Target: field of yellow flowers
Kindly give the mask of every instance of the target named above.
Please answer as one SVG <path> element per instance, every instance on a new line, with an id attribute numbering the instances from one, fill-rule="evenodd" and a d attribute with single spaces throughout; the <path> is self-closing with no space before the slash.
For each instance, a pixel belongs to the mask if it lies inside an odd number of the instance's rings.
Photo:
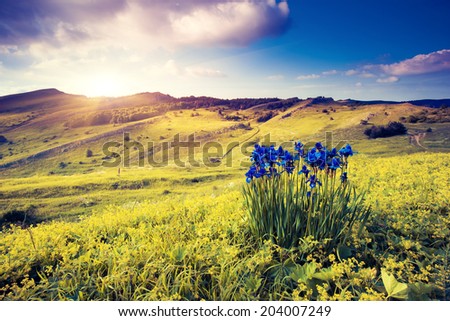
<path id="1" fill-rule="evenodd" d="M 257 242 L 250 230 L 240 184 L 214 195 L 170 198 L 110 207 L 85 217 L 79 222 L 54 221 L 27 228 L 12 226 L 0 231 L 0 299 L 7 300 L 362 300 L 450 300 L 449 254 L 450 222 L 449 212 L 450 154 L 421 153 L 404 156 L 382 158 L 360 155 L 355 156 L 348 170 L 349 179 L 360 189 L 368 189 L 365 201 L 373 213 L 359 238 L 354 232 L 345 245 L 327 252 L 326 242 L 303 237 L 295 248 L 286 249 L 269 242 Z M 243 176 L 241 185 L 246 184 Z"/>

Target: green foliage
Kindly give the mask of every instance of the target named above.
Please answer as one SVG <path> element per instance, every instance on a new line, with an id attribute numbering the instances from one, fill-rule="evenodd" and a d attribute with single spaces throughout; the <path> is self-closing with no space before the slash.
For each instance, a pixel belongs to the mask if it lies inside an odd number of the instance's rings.
<path id="1" fill-rule="evenodd" d="M 371 178 L 376 178 L 365 198 L 374 211 L 359 238 L 355 227 L 345 243 L 329 252 L 326 239 L 321 242 L 310 237 L 299 239 L 297 248 L 287 249 L 268 241 L 259 243 L 250 231 L 243 198 L 237 188 L 214 189 L 213 186 L 227 186 L 240 180 L 235 177 L 211 176 L 211 180 L 194 184 L 189 181 L 202 171 L 181 174 L 177 171 L 162 171 L 125 170 L 119 180 L 137 181 L 145 176 L 151 180 L 152 189 L 106 191 L 108 186 L 119 179 L 115 173 L 105 177 L 98 173 L 88 175 L 40 177 L 3 180 L 1 192 L 8 197 L 14 194 L 26 199 L 25 187 L 36 202 L 43 193 L 46 200 L 55 197 L 57 191 L 66 193 L 78 191 L 83 195 L 95 195 L 118 204 L 96 209 L 94 213 L 70 222 L 62 217 L 24 229 L 20 226 L 7 227 L 0 234 L 0 300 L 373 300 L 405 300 L 403 290 L 406 283 L 408 300 L 448 300 L 450 281 L 448 277 L 450 248 L 447 241 L 450 237 L 448 209 L 448 171 L 440 170 L 450 162 L 448 154 L 431 154 L 420 157 L 410 156 L 374 159 L 361 155 L 355 156 L 351 176 L 359 188 L 364 188 Z M 164 197 L 160 192 L 169 187 L 172 193 Z M 420 171 L 425 163 L 430 171 Z M 76 195 L 72 205 L 81 201 Z M 188 175 L 185 180 L 180 180 L 180 175 Z M 212 171 L 204 169 L 204 176 Z M 190 190 L 182 195 L 181 190 Z M 43 212 L 40 206 L 38 216 Z"/>
<path id="2" fill-rule="evenodd" d="M 386 126 L 372 126 L 372 127 L 365 130 L 364 134 L 370 138 L 377 138 L 390 137 L 398 135 L 403 135 L 407 133 L 407 128 L 400 122 L 391 122 Z"/>
<path id="3" fill-rule="evenodd" d="M 449 154 L 433 153 L 448 151 L 449 125 L 436 120 L 424 141 L 425 151 L 409 144 L 403 135 L 381 140 L 366 140 L 358 121 L 371 113 L 377 114 L 370 121 L 378 126 L 420 110 L 405 104 L 360 106 L 354 110 L 343 106 L 335 106 L 334 121 L 321 112 L 322 105 L 303 108 L 301 104 L 285 111 L 290 117 L 278 117 L 259 124 L 255 120 L 273 106 L 278 112 L 279 102 L 249 109 L 257 101 L 233 101 L 234 106 L 199 109 L 199 117 L 190 117 L 191 112 L 165 113 L 181 106 L 168 105 L 131 107 L 119 102 L 103 120 L 97 102 L 60 107 L 55 114 L 38 109 L 30 118 L 24 114 L 0 114 L 0 129 L 14 145 L 0 144 L 1 166 L 21 159 L 27 161 L 0 170 L 0 217 L 8 213 L 0 235 L 0 300 L 400 300 L 386 292 L 381 271 L 408 287 L 407 300 L 448 300 L 450 296 L 449 259 L 450 227 L 448 177 Z M 353 190 L 362 191 L 372 184 L 365 196 L 364 205 L 372 207 L 372 214 L 359 235 L 360 222 L 355 222 L 350 232 L 345 232 L 346 241 L 334 248 L 330 248 L 330 239 L 299 238 L 296 247 L 285 249 L 271 241 L 261 242 L 251 232 L 244 198 L 239 192 L 242 172 L 238 169 L 244 156 L 238 147 L 232 151 L 234 162 L 215 168 L 178 168 L 172 164 L 163 168 L 122 168 L 119 177 L 117 169 L 101 168 L 100 155 L 86 162 L 86 147 L 98 152 L 106 140 L 122 141 L 125 128 L 144 144 L 146 140 L 171 139 L 175 132 L 187 136 L 195 131 L 201 142 L 216 140 L 226 146 L 232 133 L 235 141 L 259 141 L 269 132 L 273 141 L 292 141 L 294 133 L 310 141 L 322 138 L 325 131 L 333 131 L 333 141 L 350 139 L 360 152 L 349 172 Z M 239 116 L 247 120 L 231 126 L 225 119 L 231 109 L 240 109 Z M 419 122 L 407 125 L 409 129 L 424 132 L 430 125 Z M 63 122 L 78 118 L 82 127 L 64 128 Z M 126 123 L 154 112 L 157 117 L 134 124 Z M 25 213 L 31 202 L 39 207 L 32 217 Z M 58 168 L 60 161 L 70 165 L 63 169 Z M 217 108 L 221 108 L 224 117 L 217 116 Z M 90 126 L 95 122 L 107 122 L 103 125 Z M 427 117 L 434 117 L 431 109 Z"/>
<path id="4" fill-rule="evenodd" d="M 343 184 L 325 174 L 322 186 L 318 186 L 311 196 L 307 196 L 308 186 L 304 175 L 283 173 L 279 177 L 254 180 L 244 187 L 244 195 L 249 216 L 249 222 L 252 232 L 261 240 L 270 240 L 286 248 L 297 246 L 299 239 L 310 236 L 319 241 L 326 241 L 330 250 L 346 242 L 353 227 L 357 226 L 361 229 L 368 218 L 370 211 L 364 205 L 364 193 L 358 194 L 354 186 L 349 183 Z"/>
<path id="5" fill-rule="evenodd" d="M 411 115 L 407 117 L 401 117 L 401 121 L 412 123 L 446 123 L 450 122 L 450 108 L 446 107 L 440 107 L 442 108 L 424 109 L 418 113 Z"/>
<path id="6" fill-rule="evenodd" d="M 302 143 L 298 141 L 295 145 L 296 154 L 292 154 L 281 147 L 275 150 L 274 146 L 268 147 L 256 145 L 251 157 L 252 165 L 246 174 L 248 183 L 243 190 L 249 217 L 249 224 L 254 235 L 262 241 L 269 240 L 285 248 L 297 247 L 299 239 L 310 237 L 321 242 L 326 242 L 329 250 L 345 244 L 354 226 L 358 225 L 360 234 L 369 217 L 370 211 L 364 204 L 364 193 L 358 193 L 353 185 L 347 180 L 348 157 L 353 155 L 352 147 L 348 144 L 338 152 L 335 148 L 328 150 L 319 142 L 307 152 Z"/>
<path id="7" fill-rule="evenodd" d="M 381 269 L 381 274 L 382 280 L 386 291 L 388 295 L 387 298 L 391 298 L 401 300 L 428 300 L 428 295 L 432 293 L 436 286 L 419 282 L 408 284 L 400 282 L 391 274 L 387 273 L 385 269 Z"/>
<path id="8" fill-rule="evenodd" d="M 398 282 L 393 275 L 388 274 L 383 268 L 381 271 L 382 280 L 388 295 L 388 298 L 391 297 L 393 298 L 406 300 L 408 297 L 408 285 L 404 283 Z"/>

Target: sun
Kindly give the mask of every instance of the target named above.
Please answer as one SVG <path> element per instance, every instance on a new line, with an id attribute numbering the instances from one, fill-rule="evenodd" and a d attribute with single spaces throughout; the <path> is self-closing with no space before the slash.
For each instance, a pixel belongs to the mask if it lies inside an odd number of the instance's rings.
<path id="1" fill-rule="evenodd" d="M 91 79 L 87 82 L 88 86 L 86 89 L 87 96 L 94 97 L 98 97 L 102 96 L 109 97 L 116 97 L 120 95 L 121 87 L 120 82 L 116 75 L 110 74 L 105 74 L 101 75 L 96 75 L 90 78 Z"/>

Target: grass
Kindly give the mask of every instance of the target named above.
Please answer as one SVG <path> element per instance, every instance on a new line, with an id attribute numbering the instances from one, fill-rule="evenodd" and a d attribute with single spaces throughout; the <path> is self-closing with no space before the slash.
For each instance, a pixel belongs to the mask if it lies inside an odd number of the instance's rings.
<path id="1" fill-rule="evenodd" d="M 57 109 L 26 121 L 28 112 L 18 116 L 0 114 L 0 124 L 5 130 L 4 135 L 15 143 L 0 145 L 1 165 L 62 144 L 75 143 L 65 152 L 54 152 L 20 166 L 0 169 L 0 218 L 13 211 L 25 211 L 31 205 L 36 206 L 35 220 L 43 223 L 30 227 L 21 223 L 4 227 L 0 232 L 0 297 L 4 300 L 234 300 L 358 300 L 427 299 L 448 300 L 450 294 L 448 270 L 449 209 L 449 157 L 448 124 L 406 124 L 410 131 L 432 130 L 421 142 L 426 149 L 409 144 L 407 136 L 368 140 L 359 121 L 373 112 L 372 122 L 377 125 L 417 112 L 421 108 L 403 104 L 365 106 L 354 110 L 349 107 L 334 106 L 337 112 L 322 113 L 323 106 L 303 108 L 294 106 L 265 123 L 257 123 L 252 119 L 253 109 L 240 111 L 240 115 L 251 118 L 242 122 L 225 121 L 216 111 L 198 108 L 199 116 L 191 117 L 191 111 L 175 112 L 121 126 L 106 125 L 65 130 L 61 120 L 70 116 L 70 110 Z M 365 202 L 374 212 L 360 238 L 352 231 L 345 246 L 326 252 L 327 242 L 302 237 L 297 248 L 287 250 L 270 242 L 258 243 L 251 234 L 241 191 L 248 162 L 248 155 L 254 142 L 263 142 L 268 133 L 277 144 L 301 138 L 303 142 L 325 141 L 325 131 L 333 131 L 333 141 L 349 141 L 359 153 L 352 160 L 348 175 L 359 191 L 372 185 Z M 102 146 L 106 138 L 99 138 L 78 146 L 78 141 L 101 134 L 108 134 L 107 139 L 121 141 L 122 135 L 114 131 L 130 125 L 131 138 L 142 141 L 166 142 L 179 132 L 183 139 L 194 132 L 202 146 L 210 141 L 220 141 L 224 147 L 222 154 L 235 142 L 247 142 L 249 149 L 238 146 L 216 167 L 178 167 L 173 163 L 174 150 L 170 149 L 168 166 L 159 168 L 148 166 L 137 168 L 137 151 L 131 151 L 131 167 L 122 169 L 102 167 Z M 236 129 L 234 125 L 249 122 L 252 130 Z M 396 281 L 404 291 L 400 295 L 391 291 Z M 202 160 L 201 149 L 196 149 L 194 155 L 197 160 Z M 180 157 L 187 160 L 187 150 L 181 150 Z M 93 157 L 85 157 L 88 148 L 94 152 Z M 12 124 L 23 121 L 23 125 L 13 128 Z M 65 168 L 58 167 L 61 162 L 68 164 Z M 218 151 L 213 157 L 223 156 Z"/>
<path id="2" fill-rule="evenodd" d="M 449 251 L 447 240 L 449 236 L 448 203 L 448 173 L 437 170 L 450 162 L 449 154 L 433 154 L 420 157 L 416 155 L 375 159 L 365 156 L 356 156 L 352 164 L 350 177 L 362 187 L 369 183 L 369 177 L 376 177 L 366 201 L 376 212 L 360 238 L 353 233 L 346 248 L 335 249 L 329 254 L 324 250 L 326 243 L 304 238 L 295 249 L 287 250 L 268 242 L 259 245 L 252 237 L 246 220 L 244 202 L 239 185 L 228 184 L 226 179 L 220 181 L 221 190 L 186 194 L 108 206 L 77 222 L 53 221 L 28 229 L 16 227 L 0 233 L 0 276 L 3 299 L 87 300 L 254 300 L 304 299 L 331 300 L 449 299 L 448 264 L 445 258 Z M 402 297 L 389 292 L 394 281 L 403 284 L 406 289 Z M 130 200 L 136 191 L 127 191 Z M 432 174 L 423 170 L 424 163 Z"/>

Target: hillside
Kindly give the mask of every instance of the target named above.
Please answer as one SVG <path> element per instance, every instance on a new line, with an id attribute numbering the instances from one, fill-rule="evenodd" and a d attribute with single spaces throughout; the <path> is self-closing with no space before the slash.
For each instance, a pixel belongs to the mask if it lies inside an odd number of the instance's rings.
<path id="1" fill-rule="evenodd" d="M 441 170 L 449 162 L 450 140 L 449 108 L 432 108 L 404 102 L 337 100 L 325 97 L 280 99 L 276 98 L 234 99 L 226 100 L 207 97 L 173 97 L 159 93 L 145 93 L 119 98 L 91 98 L 71 95 L 51 89 L 0 98 L 0 300 L 202 300 L 300 300 L 387 300 L 391 298 L 380 271 L 389 271 L 404 289 L 408 283 L 408 293 L 396 294 L 396 299 L 428 299 L 447 300 L 450 290 L 444 273 L 449 267 L 442 257 L 448 254 L 448 171 Z M 325 244 L 308 239 L 297 249 L 288 250 L 268 243 L 261 244 L 250 234 L 242 192 L 253 144 L 278 145 L 293 151 L 293 143 L 300 139 L 309 149 L 318 140 L 329 148 L 351 144 L 357 152 L 351 159 L 348 175 L 359 191 L 369 188 L 365 200 L 374 213 L 362 238 L 351 237 L 349 247 L 333 249 L 331 254 L 323 252 Z M 400 121 L 406 126 L 407 134 L 385 138 L 369 139 L 364 133 L 365 129 Z M 326 289 L 308 281 L 306 287 L 300 281 L 307 266 Z M 423 261 L 427 268 L 416 269 Z"/>
<path id="2" fill-rule="evenodd" d="M 225 144 L 232 135 L 237 144 L 258 130 L 257 140 L 270 133 L 272 139 L 288 142 L 300 137 L 304 139 L 324 139 L 324 132 L 333 132 L 335 140 L 351 140 L 364 152 L 382 153 L 389 150 L 389 144 L 407 153 L 421 151 L 415 146 L 409 146 L 407 137 L 396 137 L 380 141 L 370 141 L 362 134 L 366 126 L 384 125 L 391 121 L 404 120 L 410 134 L 426 133 L 419 143 L 426 148 L 444 152 L 449 148 L 448 133 L 448 108 L 440 109 L 418 106 L 415 102 L 396 102 L 374 101 L 368 102 L 349 100 L 336 101 L 331 98 L 320 97 L 304 99 L 292 98 L 284 100 L 274 98 L 225 100 L 207 97 L 187 97 L 177 98 L 159 93 L 144 93 L 118 98 L 91 98 L 67 94 L 54 89 L 46 89 L 27 93 L 0 97 L 0 135 L 4 136 L 7 142 L 0 145 L 0 165 L 3 177 L 9 173 L 28 175 L 32 173 L 65 172 L 91 171 L 100 166 L 102 157 L 101 146 L 108 140 L 123 141 L 123 133 L 128 132 L 131 138 L 158 143 L 168 141 L 176 134 L 187 135 L 195 133 L 202 143 L 215 140 Z M 436 101 L 428 100 L 417 104 L 442 105 L 444 100 Z M 87 160 L 83 157 L 88 148 L 93 150 L 95 156 Z M 60 162 L 71 163 L 63 172 L 57 167 Z"/>
<path id="3" fill-rule="evenodd" d="M 61 210 L 65 213 L 85 213 L 87 208 L 71 208 L 75 199 L 91 199 L 98 207 L 110 200 L 110 195 L 103 202 L 101 194 L 116 195 L 117 186 L 140 190 L 146 187 L 135 180 L 142 170 L 150 170 L 157 176 L 187 175 L 185 180 L 190 184 L 191 179 L 212 182 L 216 176 L 239 177 L 246 166 L 250 147 L 256 142 L 289 146 L 298 138 L 305 142 L 322 141 L 329 146 L 339 146 L 349 141 L 360 154 L 379 156 L 450 151 L 448 109 L 435 109 L 407 103 L 378 101 L 374 102 L 336 101 L 331 98 L 320 97 L 303 99 L 293 98 L 283 100 L 274 98 L 225 100 L 207 97 L 188 97 L 176 98 L 159 93 L 145 93 L 119 98 L 91 98 L 66 94 L 53 88 L 29 93 L 0 97 L 0 176 L 3 180 L 0 189 L 3 197 L 0 203 L 0 211 L 6 211 L 14 204 L 22 204 L 24 195 L 34 195 L 37 203 L 46 208 L 49 216 Z M 374 125 L 384 125 L 402 118 L 410 134 L 380 139 L 369 139 L 362 132 Z M 43 187 L 40 179 L 34 180 L 36 175 L 64 186 L 58 192 L 51 187 Z M 82 175 L 77 186 L 67 185 L 64 176 Z M 129 171 L 128 180 L 118 183 L 116 178 L 119 168 Z M 162 192 L 171 188 L 165 183 L 152 182 L 152 188 Z M 97 184 L 88 177 L 97 177 L 99 172 L 107 181 Z M 82 196 L 91 189 L 104 191 L 90 197 Z M 27 188 L 17 185 L 19 176 L 26 180 Z M 195 135 L 195 142 L 186 143 L 190 135 Z M 110 141 L 117 147 L 104 147 Z"/>

